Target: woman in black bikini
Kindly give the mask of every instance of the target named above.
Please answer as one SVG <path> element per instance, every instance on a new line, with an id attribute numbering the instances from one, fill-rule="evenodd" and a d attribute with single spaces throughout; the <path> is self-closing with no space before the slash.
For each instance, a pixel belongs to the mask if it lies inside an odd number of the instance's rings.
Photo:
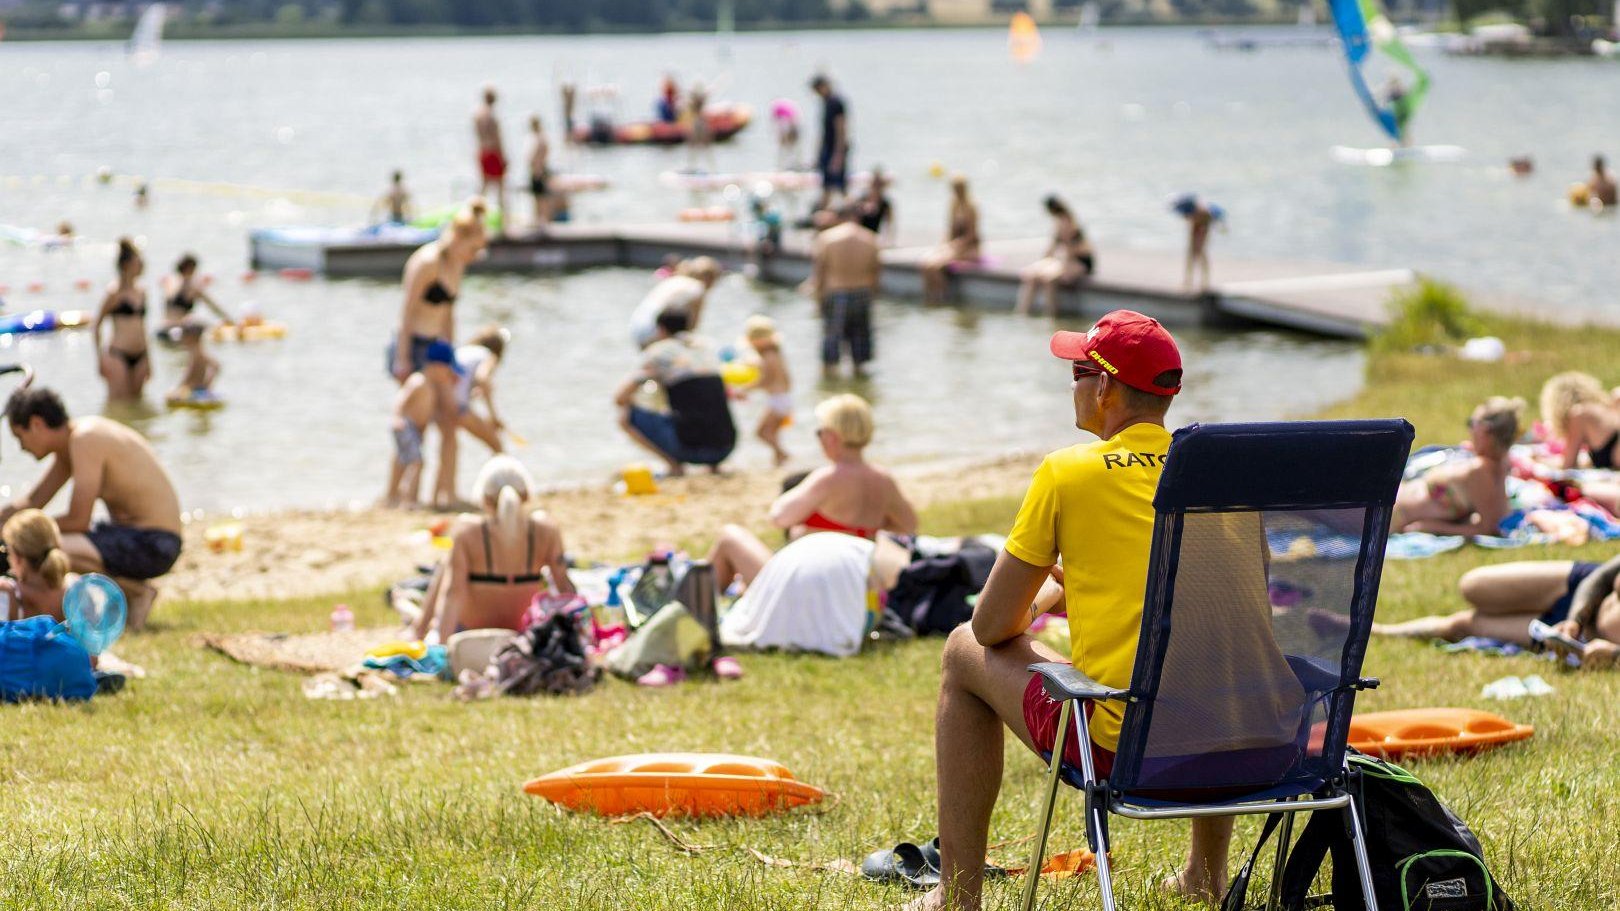
<path id="1" fill-rule="evenodd" d="M 388 347 L 389 372 L 401 383 L 424 364 L 427 347 L 436 339 L 454 343 L 454 303 L 457 299 L 467 266 L 477 258 L 488 242 L 484 223 L 487 207 L 482 198 L 475 198 L 451 220 L 437 239 L 422 246 L 408 259 L 403 276 L 405 297 L 398 329 Z"/>
<path id="2" fill-rule="evenodd" d="M 107 384 L 109 397 L 117 399 L 138 399 L 151 374 L 151 367 L 144 327 L 146 309 L 146 292 L 137 284 L 145 266 L 141 255 L 129 238 L 121 238 L 118 243 L 117 264 L 118 278 L 108 289 L 95 321 L 93 333 L 100 372 Z M 101 348 L 102 326 L 110 321 L 111 326 L 107 347 Z"/>
<path id="3" fill-rule="evenodd" d="M 424 366 L 428 347 L 436 340 L 454 343 L 454 308 L 467 266 L 479 256 L 487 244 L 485 221 L 487 208 L 482 198 L 475 198 L 450 221 L 438 238 L 418 249 L 406 263 L 403 281 L 406 292 L 399 327 L 386 352 L 390 372 L 400 384 Z M 454 394 L 436 394 L 435 421 L 442 442 L 432 505 L 450 509 L 457 501 L 455 490 L 459 409 Z"/>
<path id="4" fill-rule="evenodd" d="M 1020 315 L 1030 312 L 1036 291 L 1044 291 L 1048 315 L 1056 315 L 1057 291 L 1059 287 L 1071 287 L 1094 272 L 1095 261 L 1092 249 L 1079 222 L 1064 202 L 1056 195 L 1048 195 L 1043 203 L 1054 221 L 1054 235 L 1046 255 L 1023 271 L 1016 310 Z"/>
<path id="5" fill-rule="evenodd" d="M 414 627 L 414 634 L 420 638 L 436 627 L 441 643 L 462 629 L 494 628 L 521 631 L 521 621 L 535 595 L 550 587 L 563 594 L 576 593 L 568 576 L 561 533 L 556 523 L 540 514 L 528 514 L 524 506 L 536 487 L 532 478 L 517 460 L 503 455 L 488 460 L 476 484 L 482 500 L 482 516 L 464 516 L 452 533 L 452 550 L 430 588 L 422 613 Z"/>
<path id="6" fill-rule="evenodd" d="M 212 299 L 196 280 L 197 258 L 188 252 L 177 262 L 175 274 L 163 278 L 160 290 L 164 299 L 164 320 L 158 331 L 160 335 L 164 335 L 193 317 L 193 312 L 198 304 L 204 304 L 227 325 L 236 321 Z"/>

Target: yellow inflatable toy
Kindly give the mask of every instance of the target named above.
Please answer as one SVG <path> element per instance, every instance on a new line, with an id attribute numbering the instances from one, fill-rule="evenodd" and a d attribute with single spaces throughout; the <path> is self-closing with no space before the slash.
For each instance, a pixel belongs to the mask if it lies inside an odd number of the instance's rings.
<path id="1" fill-rule="evenodd" d="M 284 339 L 287 334 L 287 327 L 283 324 L 271 322 L 263 322 L 254 324 L 222 324 L 212 327 L 209 334 L 211 340 L 217 342 L 240 342 Z"/>

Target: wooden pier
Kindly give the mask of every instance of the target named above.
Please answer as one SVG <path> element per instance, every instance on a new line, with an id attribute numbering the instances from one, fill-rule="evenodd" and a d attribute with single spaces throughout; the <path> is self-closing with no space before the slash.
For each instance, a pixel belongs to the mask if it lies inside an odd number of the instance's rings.
<path id="1" fill-rule="evenodd" d="M 1091 318 L 1121 306 L 1147 313 L 1169 325 L 1266 325 L 1332 337 L 1363 338 L 1387 319 L 1387 302 L 1393 293 L 1412 284 L 1417 278 L 1410 269 L 1366 269 L 1326 263 L 1288 263 L 1236 260 L 1213 256 L 1213 283 L 1208 293 L 1190 293 L 1182 287 L 1182 259 L 1179 253 L 1104 248 L 1098 251 L 1097 274 L 1058 296 L 1059 314 Z M 612 266 L 655 268 L 668 255 L 711 255 L 732 269 L 755 262 L 760 280 L 795 285 L 810 274 L 809 238 L 791 234 L 773 257 L 759 260 L 739 226 L 729 223 L 608 225 L 557 225 L 542 235 L 522 235 L 493 241 L 474 271 L 549 272 Z M 251 262 L 258 269 L 306 269 L 330 277 L 398 277 L 413 245 L 373 242 L 327 243 L 282 239 L 274 230 L 251 234 Z M 983 309 L 1010 310 L 1015 306 L 1020 271 L 1043 254 L 1048 242 L 1042 238 L 986 242 L 981 264 L 954 270 L 950 286 L 953 300 Z M 881 292 L 884 297 L 911 299 L 922 297 L 920 263 L 930 247 L 900 246 L 884 250 Z"/>

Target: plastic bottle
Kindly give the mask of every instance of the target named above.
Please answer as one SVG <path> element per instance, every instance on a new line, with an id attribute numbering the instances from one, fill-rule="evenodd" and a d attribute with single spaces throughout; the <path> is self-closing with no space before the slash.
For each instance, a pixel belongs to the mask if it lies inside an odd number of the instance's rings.
<path id="1" fill-rule="evenodd" d="M 354 615 L 347 603 L 339 603 L 333 609 L 330 616 L 331 629 L 336 632 L 350 631 L 355 628 L 355 620 Z"/>

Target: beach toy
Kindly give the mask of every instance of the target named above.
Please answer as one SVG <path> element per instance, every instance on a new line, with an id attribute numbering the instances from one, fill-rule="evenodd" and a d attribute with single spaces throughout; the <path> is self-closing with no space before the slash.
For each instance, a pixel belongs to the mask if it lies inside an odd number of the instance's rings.
<path id="1" fill-rule="evenodd" d="M 14 314 L 0 317 L 0 335 L 42 333 L 65 329 L 80 328 L 87 324 L 88 318 L 85 312 L 76 310 L 64 311 L 35 310 L 24 313 Z"/>
<path id="2" fill-rule="evenodd" d="M 392 641 L 367 650 L 366 656 L 371 658 L 386 659 L 398 656 L 402 656 L 418 661 L 424 658 L 428 651 L 427 645 L 422 641 Z"/>
<path id="3" fill-rule="evenodd" d="M 525 783 L 524 791 L 572 810 L 614 817 L 645 812 L 659 817 L 672 814 L 700 817 L 757 816 L 818 802 L 826 795 L 821 789 L 797 780 L 789 769 L 774 761 L 755 757 L 714 753 L 662 753 L 619 756 L 590 761 L 562 769 Z"/>
<path id="4" fill-rule="evenodd" d="M 1485 711 L 1459 708 L 1422 708 L 1353 715 L 1349 728 L 1349 745 L 1366 754 L 1392 760 L 1407 756 L 1453 753 L 1473 753 L 1512 742 L 1528 739 L 1534 734 L 1533 726 L 1517 724 L 1502 717 Z M 1313 747 L 1319 747 L 1323 736 L 1323 724 L 1318 724 L 1312 729 L 1311 740 Z"/>
<path id="5" fill-rule="evenodd" d="M 796 121 L 798 117 L 798 110 L 796 105 L 790 100 L 783 98 L 779 98 L 771 102 L 770 109 L 770 115 L 773 120 L 784 121 Z"/>
<path id="6" fill-rule="evenodd" d="M 755 364 L 746 360 L 737 359 L 724 363 L 720 371 L 722 379 L 727 386 L 734 387 L 743 387 L 755 382 L 760 378 L 760 368 Z"/>
<path id="7" fill-rule="evenodd" d="M 659 491 L 651 469 L 643 464 L 638 463 L 625 466 L 621 473 L 625 486 L 625 493 L 629 495 L 639 495 L 654 494 Z"/>
<path id="8" fill-rule="evenodd" d="M 166 399 L 166 404 L 171 408 L 183 408 L 202 411 L 216 410 L 224 406 L 225 401 L 209 390 L 195 390 L 183 395 L 172 396 Z"/>
<path id="9" fill-rule="evenodd" d="M 210 339 L 217 342 L 240 342 L 284 339 L 287 334 L 287 327 L 280 323 L 262 321 L 255 323 L 245 321 L 239 324 L 221 324 L 212 327 L 209 332 Z"/>
<path id="10" fill-rule="evenodd" d="M 112 579 L 97 573 L 84 574 L 65 591 L 63 598 L 63 614 L 72 636 L 92 655 L 99 655 L 117 641 L 124 629 L 127 615 L 127 603 L 124 593 Z"/>
<path id="11" fill-rule="evenodd" d="M 206 544 L 213 553 L 222 553 L 226 551 L 241 552 L 243 548 L 243 530 L 241 525 L 237 523 L 230 523 L 208 527 L 205 532 L 204 539 Z"/>
<path id="12" fill-rule="evenodd" d="M 1570 205 L 1578 207 L 1586 207 L 1590 200 L 1590 189 L 1586 183 L 1572 183 L 1567 190 L 1567 199 Z"/>

